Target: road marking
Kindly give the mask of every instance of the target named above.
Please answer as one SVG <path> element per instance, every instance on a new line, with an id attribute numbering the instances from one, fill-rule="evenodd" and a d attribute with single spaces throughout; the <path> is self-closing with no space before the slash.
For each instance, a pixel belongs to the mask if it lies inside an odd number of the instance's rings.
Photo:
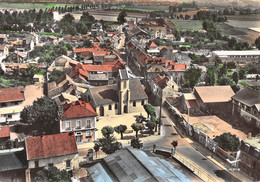
<path id="1" fill-rule="evenodd" d="M 226 168 L 221 164 L 213 158 L 210 156 L 205 156 L 214 163 L 216 164 L 223 169 L 226 170 Z"/>
<path id="2" fill-rule="evenodd" d="M 189 143 L 193 143 L 194 142 L 190 139 L 186 137 L 183 138 Z"/>

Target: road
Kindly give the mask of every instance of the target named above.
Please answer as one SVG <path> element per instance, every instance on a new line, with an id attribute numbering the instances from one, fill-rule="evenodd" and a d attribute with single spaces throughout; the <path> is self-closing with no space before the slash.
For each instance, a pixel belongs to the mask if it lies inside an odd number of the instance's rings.
<path id="1" fill-rule="evenodd" d="M 192 143 L 191 139 L 181 137 L 177 132 L 175 128 L 173 127 L 176 127 L 171 121 L 169 116 L 168 115 L 167 111 L 162 111 L 162 131 L 163 137 L 155 141 L 149 142 L 144 143 L 144 147 L 153 145 L 154 144 L 161 146 L 163 146 L 172 147 L 171 143 L 174 139 L 178 141 L 177 153 L 178 152 L 190 160 L 213 177 L 218 181 L 222 181 L 235 182 L 239 181 L 238 179 L 234 177 L 229 173 L 225 170 L 214 163 L 199 152 L 198 148 L 203 147 L 197 144 L 197 147 L 193 148 L 190 143 Z"/>

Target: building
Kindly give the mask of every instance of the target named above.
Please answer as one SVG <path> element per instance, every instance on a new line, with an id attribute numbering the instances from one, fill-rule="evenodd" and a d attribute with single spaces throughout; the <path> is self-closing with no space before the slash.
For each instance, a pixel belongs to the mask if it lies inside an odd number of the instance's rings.
<path id="1" fill-rule="evenodd" d="M 9 50 L 8 46 L 4 45 L 0 45 L 0 57 L 3 56 L 8 56 L 9 54 Z"/>
<path id="2" fill-rule="evenodd" d="M 194 176 L 193 176 L 186 171 L 181 170 L 169 160 L 167 160 L 162 157 L 157 157 L 151 154 L 150 155 L 143 151 L 142 150 L 129 147 L 127 147 L 116 152 L 104 158 L 99 162 L 91 166 L 86 169 L 89 175 L 89 181 L 99 182 L 100 181 L 114 182 L 121 181 L 145 181 L 149 182 L 162 181 L 182 181 L 189 182 L 194 180 Z"/>
<path id="3" fill-rule="evenodd" d="M 4 147 L 6 144 L 6 143 L 10 138 L 10 127 L 8 126 L 3 126 L 5 127 L 0 127 L 0 148 L 2 147 L 3 149 Z"/>
<path id="4" fill-rule="evenodd" d="M 5 34 L 0 34 L 0 44 L 4 44 L 7 40 L 7 35 Z"/>
<path id="5" fill-rule="evenodd" d="M 91 104 L 98 114 L 100 116 L 109 116 L 119 114 L 127 113 L 136 112 L 140 111 L 143 107 L 143 105 L 148 103 L 148 98 L 141 83 L 137 78 L 133 79 L 129 78 L 128 71 L 120 69 L 118 78 L 116 84 L 105 86 L 100 86 L 89 89 L 86 94 L 85 100 Z"/>
<path id="6" fill-rule="evenodd" d="M 9 122 L 18 121 L 20 120 L 20 112 L 21 112 L 23 108 L 19 105 L 25 100 L 23 88 L 3 88 L 1 89 L 0 90 L 0 123 L 5 123 Z"/>
<path id="7" fill-rule="evenodd" d="M 9 54 L 6 58 L 4 62 L 7 63 L 24 63 L 27 58 L 27 53 L 23 52 L 16 51 L 14 52 Z"/>
<path id="8" fill-rule="evenodd" d="M 241 141 L 240 151 L 241 151 L 239 159 L 239 163 L 238 167 L 241 168 L 239 169 L 254 179 L 254 181 L 259 181 L 260 179 L 260 172 L 259 174 L 260 168 L 260 142 L 259 144 L 260 137 L 253 137 L 255 138 L 251 138 L 244 140 L 246 141 Z"/>
<path id="9" fill-rule="evenodd" d="M 163 26 L 149 26 L 148 29 L 152 39 L 158 38 L 163 39 L 167 38 L 166 37 L 167 27 Z"/>
<path id="10" fill-rule="evenodd" d="M 37 136 L 27 137 L 25 143 L 26 152 L 26 156 L 28 164 L 28 169 L 46 168 L 50 168 L 54 166 L 61 170 L 65 170 L 72 173 L 72 169 L 79 169 L 78 151 L 76 143 L 75 136 L 73 132 L 63 133 L 58 134 L 50 135 Z"/>
<path id="11" fill-rule="evenodd" d="M 185 111 L 186 111 L 190 114 L 191 112 L 191 114 L 198 111 L 199 109 L 199 107 L 197 103 L 195 95 L 192 93 L 184 93 L 183 95 L 182 93 L 181 100 L 181 108 Z"/>
<path id="12" fill-rule="evenodd" d="M 26 153 L 23 149 L 22 151 L 18 151 L 12 152 L 9 151 L 0 153 L 0 180 L 4 182 L 25 182 L 26 180 L 26 175 L 27 164 L 26 157 Z"/>
<path id="13" fill-rule="evenodd" d="M 244 118 L 246 121 L 256 127 L 260 128 L 260 92 L 252 89 L 250 88 L 245 87 L 239 91 L 233 96 L 232 97 L 232 115 Z"/>
<path id="14" fill-rule="evenodd" d="M 227 57 L 232 58 L 260 58 L 260 51 L 256 50 L 248 50 L 244 51 L 213 51 L 213 56 L 217 56 L 222 58 L 223 56 L 223 58 Z"/>
<path id="15" fill-rule="evenodd" d="M 194 94 L 196 98 L 198 106 L 199 106 L 200 110 L 204 112 L 219 113 L 226 113 L 231 114 L 232 112 L 232 107 L 231 98 L 234 94 L 234 92 L 231 88 L 230 86 L 196 86 L 198 87 L 194 87 Z"/>
<path id="16" fill-rule="evenodd" d="M 63 112 L 60 123 L 60 132 L 65 132 L 74 131 L 77 143 L 82 143 L 89 142 L 97 140 L 97 134 L 96 130 L 97 130 L 96 122 L 97 118 L 97 114 L 90 104 L 82 101 L 76 101 L 69 104 L 65 104 L 63 107 Z"/>
<path id="17" fill-rule="evenodd" d="M 159 45 L 157 45 L 152 41 L 150 41 L 147 46 L 147 49 L 146 50 L 149 55 L 154 56 L 158 56 L 160 54 L 160 50 L 158 46 Z"/>
<path id="18" fill-rule="evenodd" d="M 158 74 L 154 79 L 150 80 L 150 84 L 151 90 L 153 94 L 156 98 L 156 99 L 159 104 L 162 98 L 162 102 L 163 101 L 168 97 L 173 97 L 178 91 L 178 85 L 173 81 L 168 78 L 170 77 L 164 76 L 164 77 Z"/>

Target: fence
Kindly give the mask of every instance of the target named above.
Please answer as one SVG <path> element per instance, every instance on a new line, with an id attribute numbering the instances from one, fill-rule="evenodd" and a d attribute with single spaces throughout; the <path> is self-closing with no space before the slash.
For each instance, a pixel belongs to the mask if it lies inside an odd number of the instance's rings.
<path id="1" fill-rule="evenodd" d="M 207 182 L 216 182 L 216 180 L 202 169 L 199 167 L 194 163 L 185 157 L 180 154 L 176 152 L 174 148 L 172 148 L 161 146 L 157 146 L 153 145 L 155 146 L 147 146 L 144 148 L 142 149 L 147 150 L 152 150 L 156 153 L 157 153 L 169 156 L 173 158 L 174 158 L 185 166 L 189 169 L 196 175 L 204 181 Z"/>

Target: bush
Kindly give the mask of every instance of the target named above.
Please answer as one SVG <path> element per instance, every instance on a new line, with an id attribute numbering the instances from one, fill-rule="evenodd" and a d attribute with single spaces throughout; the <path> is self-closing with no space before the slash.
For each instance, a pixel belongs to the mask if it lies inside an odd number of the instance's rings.
<path id="1" fill-rule="evenodd" d="M 218 143 L 219 147 L 220 147 L 225 150 L 228 151 L 234 152 L 239 150 L 240 145 L 240 141 L 238 137 L 235 135 L 230 134 L 232 133 L 223 133 L 223 134 L 214 138 L 214 142 L 215 141 Z"/>

